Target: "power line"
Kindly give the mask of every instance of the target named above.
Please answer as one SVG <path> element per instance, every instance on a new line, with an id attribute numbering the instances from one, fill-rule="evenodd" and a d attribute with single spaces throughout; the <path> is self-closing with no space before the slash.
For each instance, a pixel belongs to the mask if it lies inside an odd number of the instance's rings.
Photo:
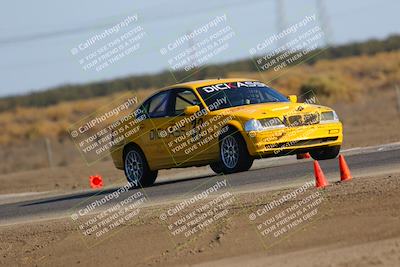
<path id="1" fill-rule="evenodd" d="M 114 26 L 116 22 L 111 23 L 98 23 L 86 26 L 72 28 L 68 29 L 64 29 L 55 31 L 38 33 L 22 36 L 17 36 L 8 38 L 4 38 L 0 39 L 0 46 L 5 45 L 16 44 L 28 42 L 48 39 L 66 36 L 71 35 L 79 34 L 92 31 Z M 166 12 L 163 14 L 158 16 L 152 17 L 148 21 L 144 20 L 141 21 L 142 24 L 147 23 L 152 23 L 157 21 L 164 20 L 186 17 L 187 16 L 193 16 L 193 12 L 183 10 L 182 12 L 178 12 L 173 14 Z M 223 4 L 201 9 L 197 8 L 195 11 L 196 14 L 200 13 L 204 13 L 208 11 L 217 9 L 222 8 L 230 9 L 230 8 L 246 4 L 253 4 L 261 2 L 266 0 L 254 0 L 249 3 L 247 0 L 240 0 L 233 3 L 229 3 L 229 6 L 223 5 Z"/>

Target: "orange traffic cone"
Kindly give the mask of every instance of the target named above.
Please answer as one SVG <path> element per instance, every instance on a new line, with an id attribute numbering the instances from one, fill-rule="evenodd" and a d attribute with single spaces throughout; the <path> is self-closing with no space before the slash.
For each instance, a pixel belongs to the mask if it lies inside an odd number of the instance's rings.
<path id="1" fill-rule="evenodd" d="M 329 184 L 318 162 L 318 161 L 315 160 L 314 163 L 314 170 L 316 182 L 316 188 L 323 188 L 329 185 Z"/>
<path id="2" fill-rule="evenodd" d="M 348 166 L 345 160 L 343 155 L 340 155 L 339 158 L 339 165 L 341 177 L 341 181 L 347 181 L 352 179 L 352 177 Z"/>
<path id="3" fill-rule="evenodd" d="M 304 153 L 302 154 L 296 154 L 296 158 L 299 160 L 300 159 L 307 159 L 311 158 L 310 154 L 308 153 Z"/>
<path id="4" fill-rule="evenodd" d="M 91 188 L 102 188 L 103 184 L 103 181 L 101 176 L 99 175 L 89 176 L 90 184 Z"/>

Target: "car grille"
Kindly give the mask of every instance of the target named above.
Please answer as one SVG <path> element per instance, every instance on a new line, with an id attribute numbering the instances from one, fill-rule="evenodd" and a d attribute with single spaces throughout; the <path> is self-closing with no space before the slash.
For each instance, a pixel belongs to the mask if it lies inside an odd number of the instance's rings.
<path id="1" fill-rule="evenodd" d="M 272 144 L 265 145 L 265 148 L 268 149 L 278 148 L 282 149 L 297 146 L 311 145 L 322 144 L 329 142 L 335 141 L 339 138 L 336 136 L 335 137 L 331 137 L 319 138 L 303 140 L 297 140 Z"/>
<path id="2" fill-rule="evenodd" d="M 307 113 L 305 114 L 298 115 L 286 116 L 284 118 L 284 122 L 285 126 L 289 127 L 293 127 L 309 125 L 318 124 L 320 121 L 320 117 L 318 113 Z"/>

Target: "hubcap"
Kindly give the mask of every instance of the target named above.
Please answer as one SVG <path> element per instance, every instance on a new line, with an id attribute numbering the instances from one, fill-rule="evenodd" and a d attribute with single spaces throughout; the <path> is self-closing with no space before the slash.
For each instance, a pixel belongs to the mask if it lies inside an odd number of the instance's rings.
<path id="1" fill-rule="evenodd" d="M 140 154 L 136 151 L 133 150 L 128 152 L 125 158 L 125 168 L 128 179 L 132 182 L 137 186 L 138 182 L 141 178 L 143 174 L 143 162 Z"/>
<path id="2" fill-rule="evenodd" d="M 239 157 L 239 148 L 238 144 L 236 140 L 233 136 L 227 136 L 222 140 L 221 149 L 221 155 L 223 163 L 229 168 L 233 168 L 237 165 Z"/>

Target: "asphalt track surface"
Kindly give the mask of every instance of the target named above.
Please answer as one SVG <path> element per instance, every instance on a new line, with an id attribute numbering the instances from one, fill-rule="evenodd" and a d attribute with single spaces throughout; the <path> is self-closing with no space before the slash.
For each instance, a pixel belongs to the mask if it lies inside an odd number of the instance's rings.
<path id="1" fill-rule="evenodd" d="M 313 160 L 296 161 L 287 157 L 272 162 L 269 166 L 251 169 L 250 171 L 228 175 L 208 175 L 197 177 L 191 177 L 173 180 L 163 180 L 150 187 L 143 189 L 133 189 L 121 194 L 118 198 L 108 201 L 107 205 L 113 205 L 141 190 L 147 197 L 147 206 L 163 202 L 174 201 L 192 196 L 213 185 L 218 181 L 226 179 L 229 185 L 228 190 L 235 192 L 245 191 L 266 190 L 300 185 L 307 181 L 313 180 Z M 89 203 L 102 198 L 119 188 L 115 187 L 102 191 L 81 192 L 49 197 L 0 205 L 0 224 L 9 224 L 17 222 L 38 220 L 69 216 Z M 358 153 L 346 156 L 346 160 L 354 177 L 360 177 L 378 174 L 399 172 L 400 168 L 400 147 L 392 150 L 380 149 Z M 339 176 L 338 163 L 337 159 L 320 161 L 320 165 L 330 181 L 337 181 Z"/>

